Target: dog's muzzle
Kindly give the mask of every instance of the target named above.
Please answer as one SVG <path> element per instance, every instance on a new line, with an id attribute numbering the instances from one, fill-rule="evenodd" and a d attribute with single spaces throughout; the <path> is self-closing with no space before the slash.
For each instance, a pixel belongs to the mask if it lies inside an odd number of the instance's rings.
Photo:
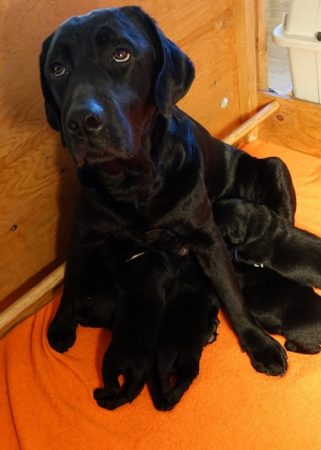
<path id="1" fill-rule="evenodd" d="M 77 105 L 73 105 L 68 112 L 66 118 L 66 127 L 68 132 L 74 137 L 89 136 L 97 134 L 106 124 L 106 120 L 103 108 L 94 100 L 87 100 L 89 101 Z"/>

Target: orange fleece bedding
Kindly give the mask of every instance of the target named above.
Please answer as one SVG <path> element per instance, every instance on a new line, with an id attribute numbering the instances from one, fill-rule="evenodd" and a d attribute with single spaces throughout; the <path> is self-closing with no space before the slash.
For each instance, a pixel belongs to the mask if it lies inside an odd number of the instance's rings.
<path id="1" fill-rule="evenodd" d="M 54 352 L 49 346 L 46 339 L 47 326 L 57 307 L 58 298 L 39 312 L 19 325 L 0 342 L 0 450 L 7 450 L 83 450 L 130 450 L 134 449 L 159 450 L 250 450 L 321 449 L 321 354 L 311 356 L 288 353 L 288 371 L 285 376 L 276 378 L 257 373 L 252 367 L 246 354 L 241 351 L 235 335 L 221 313 L 218 339 L 214 344 L 206 347 L 202 355 L 200 374 L 179 404 L 171 412 L 159 412 L 154 409 L 147 388 L 143 391 L 135 401 L 112 412 L 98 408 L 92 396 L 93 389 L 101 384 L 100 366 L 104 352 L 110 339 L 110 333 L 104 330 L 79 327 L 77 340 L 73 348 L 63 355 Z M 287 163 L 292 174 L 298 198 L 297 224 L 321 236 L 321 159 L 262 142 L 257 141 L 245 147 L 248 152 L 258 157 L 279 156 Z"/>

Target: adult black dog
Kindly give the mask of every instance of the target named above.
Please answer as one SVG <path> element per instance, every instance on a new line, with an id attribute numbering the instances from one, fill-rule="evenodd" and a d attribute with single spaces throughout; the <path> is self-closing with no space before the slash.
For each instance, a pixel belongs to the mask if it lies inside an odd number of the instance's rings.
<path id="1" fill-rule="evenodd" d="M 293 221 L 293 189 L 287 169 L 277 157 L 259 160 L 213 139 L 203 128 L 174 105 L 187 92 L 194 76 L 192 63 L 157 27 L 139 7 L 125 7 L 98 11 L 66 21 L 44 42 L 41 58 L 41 78 L 48 121 L 53 128 L 61 132 L 62 140 L 69 148 L 79 168 L 79 177 L 82 187 L 68 257 L 63 296 L 56 316 L 50 326 L 48 337 L 52 347 L 61 352 L 67 350 L 74 342 L 77 323 L 82 321 L 77 295 L 79 284 L 88 269 L 88 262 L 104 248 L 109 248 L 108 241 L 117 238 L 129 240 L 132 247 L 148 250 L 166 249 L 179 254 L 185 249 L 194 256 L 211 283 L 225 307 L 242 346 L 256 369 L 271 375 L 281 375 L 286 369 L 286 355 L 282 347 L 256 324 L 246 306 L 222 237 L 213 220 L 212 203 L 225 198 L 238 198 L 265 205 L 287 220 Z M 153 300 L 146 289 L 132 300 L 127 296 L 117 310 L 112 343 L 106 355 L 112 389 L 105 385 L 105 406 L 112 397 L 114 406 L 123 394 L 117 381 L 124 361 L 128 362 L 126 384 L 131 400 L 143 382 L 148 350 L 143 343 L 152 342 L 164 311 L 164 299 Z M 87 325 L 100 326 L 102 321 L 87 321 Z M 108 255 L 118 261 L 117 251 Z"/>

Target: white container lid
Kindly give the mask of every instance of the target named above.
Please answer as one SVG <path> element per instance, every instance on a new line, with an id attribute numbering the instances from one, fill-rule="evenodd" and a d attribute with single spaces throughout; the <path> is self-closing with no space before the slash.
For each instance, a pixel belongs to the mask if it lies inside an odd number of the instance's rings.
<path id="1" fill-rule="evenodd" d="M 285 26 L 285 30 L 286 34 L 291 35 L 295 35 L 308 37 L 315 38 L 316 33 L 321 30 L 321 0 L 291 0 L 289 7 L 289 10 Z"/>
<path id="2" fill-rule="evenodd" d="M 321 42 L 316 37 L 317 30 L 316 28 L 313 34 L 307 35 L 300 34 L 297 29 L 295 33 L 294 32 L 290 34 L 288 32 L 289 14 L 284 14 L 283 23 L 277 26 L 273 31 L 272 37 L 273 41 L 276 45 L 284 47 L 301 49 L 313 51 L 317 52 L 321 52 Z M 292 24 L 296 23 L 297 18 L 294 22 L 292 15 Z M 321 24 L 320 26 L 320 32 L 321 30 Z M 294 0 L 297 1 L 302 1 L 300 0 Z M 315 1 L 317 0 L 310 0 Z"/>

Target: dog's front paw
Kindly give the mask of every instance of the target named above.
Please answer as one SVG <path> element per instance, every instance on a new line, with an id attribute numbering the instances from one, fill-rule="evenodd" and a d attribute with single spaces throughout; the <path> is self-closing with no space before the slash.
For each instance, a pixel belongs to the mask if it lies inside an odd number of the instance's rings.
<path id="1" fill-rule="evenodd" d="M 286 352 L 280 344 L 270 336 L 259 330 L 252 330 L 246 334 L 246 342 L 243 346 L 250 358 L 253 366 L 257 371 L 273 376 L 282 375 L 287 371 L 287 357 Z"/>
<path id="2" fill-rule="evenodd" d="M 47 338 L 48 336 L 48 341 L 51 347 L 58 352 L 62 353 L 67 351 L 74 344 L 76 337 L 76 327 L 71 324 L 62 324 L 57 321 L 53 320 L 50 325 L 48 329 Z"/>

